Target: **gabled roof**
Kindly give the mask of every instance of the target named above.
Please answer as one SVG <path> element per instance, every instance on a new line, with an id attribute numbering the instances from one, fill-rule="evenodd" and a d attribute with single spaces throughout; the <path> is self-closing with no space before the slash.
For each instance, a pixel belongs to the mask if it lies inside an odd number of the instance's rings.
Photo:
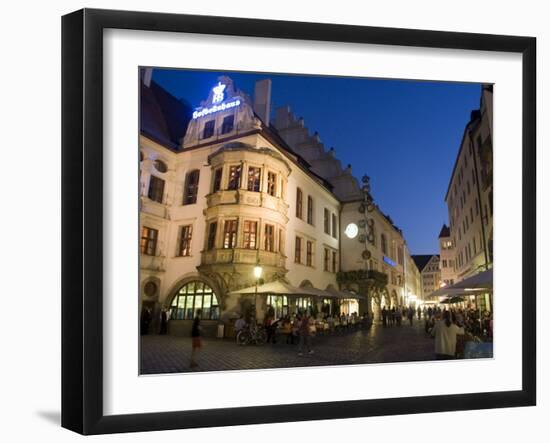
<path id="1" fill-rule="evenodd" d="M 140 132 L 156 141 L 173 150 L 178 151 L 181 145 L 180 140 L 185 134 L 188 124 L 191 119 L 192 111 L 191 107 L 185 102 L 176 98 L 152 80 L 147 87 L 142 81 L 140 84 Z"/>
<path id="2" fill-rule="evenodd" d="M 147 87 L 142 80 L 140 84 L 141 89 L 140 104 L 140 132 L 144 135 L 171 150 L 181 152 L 181 139 L 184 137 L 192 117 L 192 108 L 187 102 L 176 98 L 162 87 L 153 81 Z M 275 127 L 262 121 L 261 130 L 254 129 L 249 133 L 260 133 L 270 141 L 280 148 L 283 153 L 322 186 L 332 193 L 334 187 L 328 180 L 317 174 L 311 169 L 311 165 L 301 156 L 294 151 L 279 134 Z M 186 150 L 206 146 L 213 143 L 219 143 L 219 140 L 191 147 Z M 227 141 L 233 138 L 240 138 L 244 134 L 240 134 L 236 137 L 230 137 Z"/>
<path id="3" fill-rule="evenodd" d="M 443 224 L 439 236 L 439 238 L 443 238 L 450 237 L 450 228 L 445 224 Z"/>
<path id="4" fill-rule="evenodd" d="M 411 257 L 414 261 L 419 271 L 422 272 L 427 265 L 434 256 L 439 257 L 439 255 L 437 254 L 428 254 L 426 255 L 411 255 Z"/>

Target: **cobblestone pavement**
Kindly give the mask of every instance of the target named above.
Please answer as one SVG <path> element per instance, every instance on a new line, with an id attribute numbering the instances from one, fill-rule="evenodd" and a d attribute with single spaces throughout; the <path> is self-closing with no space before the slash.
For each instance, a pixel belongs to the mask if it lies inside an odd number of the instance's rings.
<path id="1" fill-rule="evenodd" d="M 142 365 L 141 374 L 154 374 L 184 372 L 256 369 L 372 363 L 432 360 L 434 356 L 434 341 L 424 333 L 423 322 L 415 320 L 412 327 L 406 322 L 400 327 L 383 328 L 381 324 L 375 322 L 370 330 L 357 330 L 324 336 L 317 336 L 312 339 L 313 354 L 298 355 L 298 345 L 286 344 L 284 338 L 278 340 L 277 344 L 238 346 L 234 340 L 210 338 L 203 339 L 203 347 L 198 354 L 197 359 L 199 368 L 189 369 L 191 350 L 191 338 L 153 335 L 141 337 Z"/>

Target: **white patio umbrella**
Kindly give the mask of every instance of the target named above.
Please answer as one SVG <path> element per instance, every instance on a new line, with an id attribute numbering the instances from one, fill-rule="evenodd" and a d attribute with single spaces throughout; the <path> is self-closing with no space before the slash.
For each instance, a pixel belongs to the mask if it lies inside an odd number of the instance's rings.
<path id="1" fill-rule="evenodd" d="M 471 289 L 484 289 L 493 290 L 493 269 L 490 269 L 479 273 L 473 276 L 463 280 L 451 286 L 454 288 Z"/>
<path id="2" fill-rule="evenodd" d="M 250 287 L 237 290 L 230 292 L 229 295 L 250 294 L 256 294 L 292 295 L 302 295 L 309 296 L 314 295 L 307 290 L 312 288 L 298 288 L 291 285 L 281 280 L 263 284 L 257 286 L 257 293 L 256 291 L 256 286 L 252 286 Z"/>
<path id="3" fill-rule="evenodd" d="M 347 291 L 344 290 L 342 291 L 331 288 L 324 291 L 329 293 L 332 297 L 342 299 L 365 299 L 365 296 Z"/>
<path id="4" fill-rule="evenodd" d="M 478 289 L 470 288 L 457 288 L 453 286 L 446 286 L 441 288 L 437 290 L 427 296 L 431 298 L 434 297 L 453 296 L 468 295 L 478 293 L 484 290 L 479 288 Z"/>
<path id="5" fill-rule="evenodd" d="M 493 270 L 489 269 L 452 285 L 445 286 L 430 294 L 430 297 L 453 296 L 475 294 L 490 291 L 493 289 Z"/>

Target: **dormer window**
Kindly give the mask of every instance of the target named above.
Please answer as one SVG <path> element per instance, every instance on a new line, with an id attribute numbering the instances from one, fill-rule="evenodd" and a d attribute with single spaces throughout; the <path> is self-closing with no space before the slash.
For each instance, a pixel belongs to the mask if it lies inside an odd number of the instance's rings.
<path id="1" fill-rule="evenodd" d="M 213 136 L 214 135 L 215 125 L 215 120 L 210 120 L 205 123 L 203 131 L 203 139 L 209 138 Z"/>
<path id="2" fill-rule="evenodd" d="M 229 132 L 233 131 L 234 125 L 234 115 L 229 115 L 231 116 L 225 116 L 223 120 L 221 133 L 224 134 L 231 133 Z"/>

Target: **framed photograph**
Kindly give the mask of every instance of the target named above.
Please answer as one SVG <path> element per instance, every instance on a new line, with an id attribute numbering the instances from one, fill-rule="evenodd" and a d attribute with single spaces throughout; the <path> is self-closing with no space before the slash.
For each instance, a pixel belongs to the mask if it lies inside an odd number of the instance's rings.
<path id="1" fill-rule="evenodd" d="M 535 76 L 536 42 L 535 38 L 249 19 L 84 9 L 62 17 L 62 252 L 62 426 L 83 434 L 96 434 L 536 405 L 536 233 Z"/>

